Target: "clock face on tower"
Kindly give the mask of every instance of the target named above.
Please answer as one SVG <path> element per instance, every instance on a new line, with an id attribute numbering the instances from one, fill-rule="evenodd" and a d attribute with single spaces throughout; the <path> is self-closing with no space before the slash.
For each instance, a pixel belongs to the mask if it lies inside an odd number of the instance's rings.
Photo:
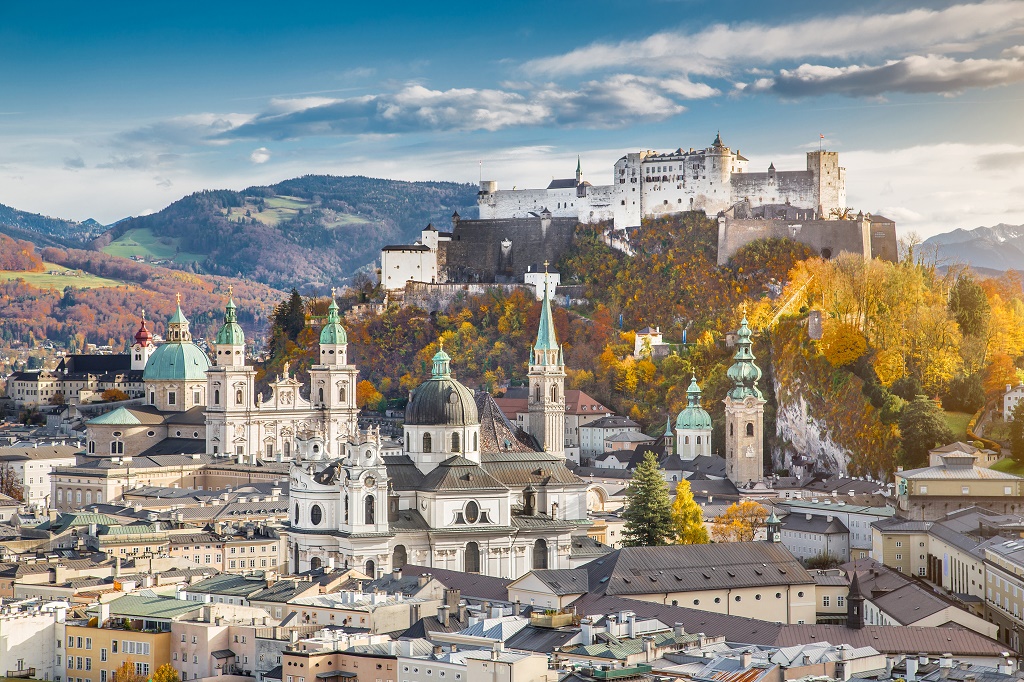
<path id="1" fill-rule="evenodd" d="M 376 482 L 374 477 L 373 476 L 369 476 L 365 479 L 364 483 L 365 487 L 370 488 L 374 487 Z"/>

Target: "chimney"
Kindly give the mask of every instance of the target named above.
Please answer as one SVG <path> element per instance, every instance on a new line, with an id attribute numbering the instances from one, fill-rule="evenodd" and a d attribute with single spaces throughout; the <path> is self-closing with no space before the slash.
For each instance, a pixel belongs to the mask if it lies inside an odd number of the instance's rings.
<path id="1" fill-rule="evenodd" d="M 515 599 L 517 600 L 513 603 L 512 610 L 512 616 L 519 616 L 520 614 L 521 605 L 519 599 Z"/>
<path id="2" fill-rule="evenodd" d="M 1001 663 L 998 667 L 998 672 L 1007 675 L 1012 675 L 1014 671 L 1014 660 L 1009 657 L 1009 652 L 1003 652 L 1002 654 L 1003 658 Z"/>
<path id="3" fill-rule="evenodd" d="M 674 623 L 673 631 L 676 636 L 683 636 L 685 633 L 685 629 L 682 623 Z"/>
<path id="4" fill-rule="evenodd" d="M 944 653 L 939 663 L 940 668 L 952 668 L 953 666 L 952 654 L 948 653 Z"/>
<path id="5" fill-rule="evenodd" d="M 400 651 L 400 655 L 407 657 L 413 657 L 413 641 L 409 639 L 399 639 Z"/>
<path id="6" fill-rule="evenodd" d="M 103 626 L 110 617 L 110 607 L 109 603 L 103 603 L 102 601 L 99 605 L 97 628 L 98 627 L 102 628 Z"/>
<path id="7" fill-rule="evenodd" d="M 970 664 L 968 661 L 964 660 L 965 661 L 960 661 L 958 666 L 960 670 L 965 670 L 963 671 L 969 670 L 970 666 Z"/>
<path id="8" fill-rule="evenodd" d="M 631 639 L 636 638 L 636 617 L 635 613 L 629 612 L 627 616 L 627 637 Z"/>
<path id="9" fill-rule="evenodd" d="M 460 600 L 457 605 L 458 620 L 465 625 L 466 621 L 467 602 L 463 600 Z"/>
<path id="10" fill-rule="evenodd" d="M 645 660 L 649 662 L 655 659 L 654 651 L 654 638 L 649 636 L 643 638 L 643 644 L 645 655 Z"/>
<path id="11" fill-rule="evenodd" d="M 117 578 L 120 577 L 121 565 L 121 561 L 120 556 L 115 556 L 113 571 L 113 577 Z"/>
<path id="12" fill-rule="evenodd" d="M 745 669 L 750 667 L 752 663 L 752 650 L 746 648 L 741 654 L 740 659 L 741 667 Z"/>
<path id="13" fill-rule="evenodd" d="M 422 588 L 427 584 L 428 578 L 427 574 L 423 573 L 418 576 L 418 587 Z"/>
<path id="14" fill-rule="evenodd" d="M 594 644 L 594 635 L 592 622 L 590 618 L 585 618 L 581 620 L 581 642 L 584 646 L 588 646 Z"/>
<path id="15" fill-rule="evenodd" d="M 504 610 L 502 606 L 498 604 L 492 604 L 490 612 L 490 618 L 501 618 L 504 614 Z"/>
<path id="16" fill-rule="evenodd" d="M 439 657 L 443 654 L 443 650 L 441 645 L 436 645 L 436 643 L 433 647 L 433 654 L 435 657 Z"/>
<path id="17" fill-rule="evenodd" d="M 402 568 L 394 568 L 392 571 L 392 581 L 400 581 L 402 578 Z"/>
<path id="18" fill-rule="evenodd" d="M 438 623 L 444 627 L 449 627 L 449 606 L 446 604 L 441 604 L 437 609 L 437 617 Z"/>
<path id="19" fill-rule="evenodd" d="M 916 682 L 919 663 L 917 659 L 910 657 L 905 658 L 906 674 L 906 678 L 907 682 Z"/>

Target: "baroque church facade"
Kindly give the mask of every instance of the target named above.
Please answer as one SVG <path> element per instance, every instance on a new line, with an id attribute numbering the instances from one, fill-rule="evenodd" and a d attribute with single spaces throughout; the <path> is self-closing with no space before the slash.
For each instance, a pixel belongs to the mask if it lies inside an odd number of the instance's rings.
<path id="1" fill-rule="evenodd" d="M 534 568 L 568 568 L 592 557 L 573 562 L 572 552 L 586 532 L 588 483 L 566 468 L 564 456 L 565 372 L 562 350 L 556 339 L 550 301 L 546 293 L 529 371 L 531 435 L 525 434 L 506 419 L 489 394 L 473 392 L 452 376 L 450 356 L 440 348 L 434 357 L 431 377 L 412 392 L 405 416 L 404 444 L 400 451 L 383 443 L 378 430 L 359 430 L 355 393 L 359 370 L 348 361 L 347 337 L 333 299 L 319 339 L 319 359 L 304 386 L 286 370 L 270 382 L 266 397 L 255 390 L 256 369 L 245 358 L 245 341 L 233 299 L 226 304 L 224 322 L 211 346 L 212 360 L 194 341 L 180 303 L 168 323 L 165 343 L 155 347 L 144 322 L 132 350 L 144 363 L 144 405 L 123 406 L 87 422 L 87 456 L 118 466 L 139 466 L 144 459 L 171 453 L 204 460 L 287 467 L 290 494 L 289 569 L 300 572 L 329 565 L 357 568 L 374 577 L 409 563 L 515 578 Z M 94 496 L 97 503 L 115 498 L 117 490 Z"/>

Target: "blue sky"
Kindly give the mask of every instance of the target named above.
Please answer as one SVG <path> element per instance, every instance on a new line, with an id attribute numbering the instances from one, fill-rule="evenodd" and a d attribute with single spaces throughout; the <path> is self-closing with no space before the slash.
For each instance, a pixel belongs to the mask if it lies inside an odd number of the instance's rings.
<path id="1" fill-rule="evenodd" d="M 392 178 L 476 181 L 480 171 L 503 187 L 544 185 L 553 176 L 570 176 L 580 154 L 587 180 L 608 183 L 614 159 L 631 150 L 707 146 L 720 129 L 725 142 L 751 159 L 751 167 L 801 168 L 805 150 L 816 147 L 821 133 L 847 169 L 850 205 L 895 217 L 901 230 L 925 235 L 958 227 L 1024 222 L 1024 1 L 887 3 L 593 0 L 578 2 L 461 3 L 197 3 L 4 3 L 0 8 L 0 203 L 45 214 L 107 221 L 153 211 L 198 188 L 242 188 L 308 173 L 362 174 Z"/>

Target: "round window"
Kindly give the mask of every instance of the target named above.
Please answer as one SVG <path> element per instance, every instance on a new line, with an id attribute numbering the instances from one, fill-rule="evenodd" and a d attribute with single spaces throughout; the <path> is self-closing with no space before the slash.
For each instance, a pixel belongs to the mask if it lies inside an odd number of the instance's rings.
<path id="1" fill-rule="evenodd" d="M 476 523 L 479 518 L 479 508 L 477 503 L 473 501 L 469 501 L 466 505 L 465 510 L 465 518 L 468 523 Z"/>
<path id="2" fill-rule="evenodd" d="M 310 520 L 313 525 L 319 525 L 322 520 L 322 509 L 320 505 L 313 505 L 310 512 Z"/>

